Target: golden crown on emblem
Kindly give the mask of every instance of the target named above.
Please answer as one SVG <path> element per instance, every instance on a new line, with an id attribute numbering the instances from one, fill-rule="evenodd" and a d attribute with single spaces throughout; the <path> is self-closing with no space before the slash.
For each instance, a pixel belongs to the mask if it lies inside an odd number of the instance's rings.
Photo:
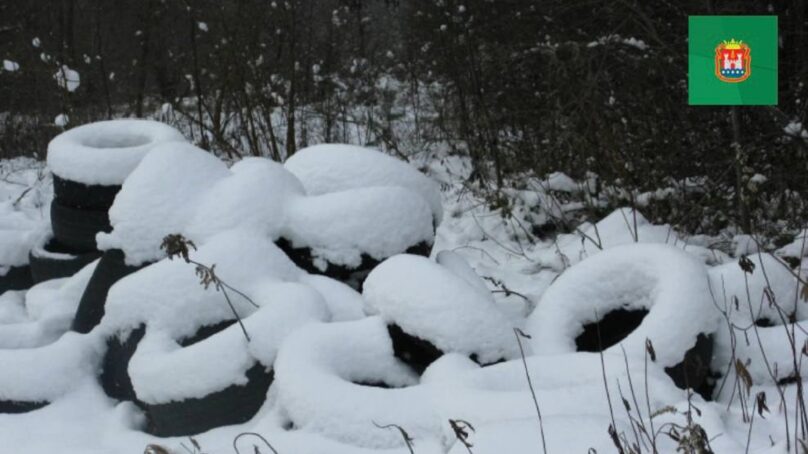
<path id="1" fill-rule="evenodd" d="M 723 41 L 724 47 L 725 49 L 730 50 L 740 50 L 742 47 L 742 41 L 737 41 L 734 39 L 729 40 L 731 41 Z"/>

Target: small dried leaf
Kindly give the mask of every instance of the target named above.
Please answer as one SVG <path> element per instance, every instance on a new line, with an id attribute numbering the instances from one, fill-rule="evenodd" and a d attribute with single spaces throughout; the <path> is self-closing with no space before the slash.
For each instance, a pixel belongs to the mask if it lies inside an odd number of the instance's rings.
<path id="1" fill-rule="evenodd" d="M 651 418 L 654 418 L 661 415 L 665 414 L 676 413 L 676 408 L 672 406 L 666 406 L 654 412 L 651 416 Z"/>
<path id="2" fill-rule="evenodd" d="M 514 329 L 519 336 L 529 339 L 532 339 L 532 336 L 526 333 L 520 329 L 518 328 L 514 328 Z"/>
<path id="3" fill-rule="evenodd" d="M 803 285 L 801 289 L 800 295 L 802 300 L 804 301 L 808 301 L 808 285 Z"/>
<path id="4" fill-rule="evenodd" d="M 196 250 L 195 244 L 180 234 L 169 234 L 163 238 L 160 249 L 165 250 L 169 259 L 173 260 L 174 257 L 179 256 L 187 263 L 190 262 L 190 249 Z"/>
<path id="5" fill-rule="evenodd" d="M 628 401 L 624 398 L 622 398 L 623 406 L 624 404 L 625 409 L 629 412 L 631 411 L 631 407 Z"/>
<path id="6" fill-rule="evenodd" d="M 742 256 L 739 260 L 739 265 L 744 272 L 749 274 L 753 274 L 754 273 L 755 265 L 748 257 L 749 256 Z"/>
<path id="7" fill-rule="evenodd" d="M 475 432 L 474 428 L 469 422 L 462 420 L 457 420 L 449 419 L 449 423 L 454 433 L 457 440 L 461 443 L 467 448 L 473 447 L 473 444 L 468 441 L 468 438 L 471 432 Z"/>
<path id="8" fill-rule="evenodd" d="M 738 359 L 736 359 L 735 364 L 736 371 L 737 375 L 743 383 L 745 387 L 748 395 L 753 384 L 753 381 L 751 375 L 745 365 Z"/>

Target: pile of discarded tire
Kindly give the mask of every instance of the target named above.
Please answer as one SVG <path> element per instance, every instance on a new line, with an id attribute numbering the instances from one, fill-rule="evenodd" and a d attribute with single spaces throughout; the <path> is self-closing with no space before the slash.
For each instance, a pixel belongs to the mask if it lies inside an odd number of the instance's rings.
<path id="1" fill-rule="evenodd" d="M 147 432 L 165 437 L 195 434 L 218 426 L 246 422 L 259 410 L 274 379 L 273 357 L 249 360 L 241 380 L 217 382 L 217 386 L 203 389 L 178 389 L 148 392 L 161 375 L 154 371 L 169 363 L 168 355 L 187 358 L 194 352 L 204 351 L 241 336 L 232 314 L 220 313 L 189 323 L 180 334 L 172 333 L 165 326 L 182 315 L 163 315 L 122 323 L 116 322 L 127 307 L 146 299 L 158 312 L 192 300 L 194 310 L 203 313 L 227 307 L 218 295 L 194 294 L 200 287 L 186 263 L 168 260 L 158 246 L 165 235 L 187 230 L 200 247 L 193 255 L 199 254 L 204 263 L 213 263 L 223 276 L 248 257 L 265 248 L 253 261 L 273 265 L 260 275 L 256 269 L 239 271 L 232 279 L 245 281 L 235 288 L 256 287 L 249 279 L 312 279 L 306 285 L 326 285 L 320 292 L 347 295 L 355 301 L 355 317 L 362 317 L 361 296 L 350 287 L 359 287 L 374 264 L 422 243 L 423 255 L 428 255 L 440 213 L 409 186 L 422 188 L 418 176 L 429 182 L 417 170 L 374 151 L 355 148 L 332 151 L 331 160 L 343 157 L 340 151 L 361 155 L 357 167 L 367 166 L 365 181 L 352 180 L 353 187 L 342 187 L 332 178 L 332 187 L 313 194 L 304 192 L 295 174 L 276 163 L 265 160 L 244 160 L 229 169 L 213 156 L 186 143 L 149 154 L 127 180 L 112 210 L 116 214 L 120 203 L 127 205 L 126 214 L 115 218 L 112 234 L 100 236 L 104 243 L 121 247 L 105 252 L 98 270 L 113 269 L 103 262 L 115 250 L 119 272 L 106 281 L 118 280 L 120 276 L 140 270 L 117 284 L 103 299 L 95 298 L 96 314 L 105 315 L 102 327 L 110 330 L 100 379 L 106 393 L 116 399 L 133 401 L 145 411 Z M 392 218 L 375 210 L 376 221 L 359 224 L 372 226 L 404 220 L 418 225 L 415 237 L 369 259 L 371 251 L 360 250 L 362 259 L 352 267 L 325 261 L 326 266 L 315 267 L 313 250 L 323 245 L 322 238 L 295 227 L 303 225 L 330 226 L 333 231 L 344 231 L 338 226 L 353 222 L 381 204 L 384 196 L 397 197 Z M 272 214 L 273 204 L 251 206 L 245 211 L 243 205 L 255 202 L 233 195 L 262 193 L 279 198 L 288 189 L 296 208 L 283 217 Z M 263 236 L 235 235 L 226 248 L 217 246 L 223 238 L 216 232 L 253 223 L 266 232 Z M 292 299 L 284 300 L 278 295 L 271 306 L 240 315 L 247 326 L 272 315 L 271 310 L 296 302 Z M 268 227 L 277 217 L 289 221 L 282 229 L 293 237 L 287 241 Z M 188 368 L 203 367 L 206 355 L 197 355 L 198 359 L 181 362 Z M 155 339 L 169 338 L 170 352 L 155 350 Z M 381 169 L 387 172 L 388 180 L 374 181 L 371 177 Z M 390 175 L 405 174 L 398 186 L 388 181 Z M 333 208 L 335 201 L 342 202 L 346 211 L 315 208 Z M 278 340 L 269 340 L 262 348 L 276 349 Z M 381 227 L 373 227 L 377 238 L 389 232 Z M 272 330 L 271 321 L 260 325 L 260 331 Z M 311 171 L 315 164 L 310 162 L 297 172 Z M 160 220 L 159 225 L 143 221 L 151 216 Z M 182 211 L 197 204 L 202 207 L 194 212 Z M 139 301 L 128 301 L 128 295 L 138 293 Z M 174 362 L 173 379 L 182 374 Z M 417 211 L 406 210 L 408 201 L 416 205 Z M 171 290 L 179 285 L 189 285 L 186 291 Z M 284 331 L 294 324 L 294 320 L 282 323 Z M 159 193 L 159 203 L 152 203 L 150 196 Z M 154 282 L 171 282 L 168 286 L 156 286 Z M 92 292 L 95 275 L 85 294 Z M 80 306 L 77 321 L 86 312 Z M 299 156 L 305 157 L 310 153 L 301 149 Z M 303 309 L 298 303 L 292 313 Z M 166 187 L 160 191 L 142 189 Z M 292 188 L 277 187 L 285 182 Z M 290 253 L 290 246 L 301 253 Z"/>
<path id="2" fill-rule="evenodd" d="M 51 231 L 29 251 L 29 267 L 19 268 L 28 281 L 15 286 L 20 289 L 66 277 L 82 276 L 70 330 L 18 350 L 19 355 L 49 356 L 34 350 L 70 351 L 83 366 L 73 370 L 60 363 L 52 368 L 74 374 L 87 373 L 95 354 L 100 358 L 99 384 L 110 397 L 135 403 L 145 413 L 144 431 L 160 436 L 192 435 L 220 426 L 245 422 L 258 412 L 274 379 L 274 358 L 280 343 L 280 334 L 309 321 L 350 320 L 364 317 L 360 290 L 370 270 L 387 258 L 405 252 L 428 256 L 442 215 L 439 192 L 428 178 L 407 164 L 372 150 L 348 146 L 313 147 L 300 151 L 286 166 L 266 160 L 247 160 L 230 167 L 216 157 L 187 143 L 179 132 L 165 124 L 140 120 L 113 120 L 73 128 L 56 137 L 48 146 L 48 165 L 53 175 L 54 197 L 51 207 Z M 243 311 L 240 317 L 257 339 L 243 344 L 240 327 L 217 291 L 202 290 L 192 268 L 180 260 L 171 261 L 159 245 L 166 235 L 184 231 L 199 233 L 200 258 L 210 251 L 209 259 L 225 277 L 249 255 L 269 268 L 237 273 L 235 287 L 261 289 L 252 283 L 269 278 L 263 289 L 273 304 Z M 162 368 L 173 378 L 208 364 L 203 352 L 226 346 L 246 358 L 234 368 L 245 366 L 238 380 L 226 375 L 216 385 L 204 388 L 160 385 Z M 63 392 L 20 392 L 0 401 L 0 413 L 27 412 L 46 406 Z M 264 235 L 245 239 L 243 232 L 230 237 L 227 247 L 217 246 L 218 232 L 252 222 L 264 226 Z M 279 205 L 257 203 L 246 211 L 232 197 L 234 188 L 246 194 L 271 193 Z M 167 320 L 182 319 L 188 310 L 200 310 L 207 315 L 173 332 Z M 213 224 L 207 216 L 195 220 L 195 203 L 218 216 Z M 122 321 L 123 315 L 150 305 L 141 319 Z M 274 209 L 285 209 L 284 223 L 271 227 Z M 222 199 L 231 201 L 233 212 L 220 212 Z M 344 248 L 329 256 L 332 238 Z M 288 198 L 272 191 L 288 185 Z M 336 236 L 323 235 L 318 226 L 327 226 Z M 182 292 L 172 293 L 172 285 L 187 285 Z M 182 307 L 170 315 L 161 312 L 174 306 Z M 266 213 L 253 219 L 243 213 Z M 257 353 L 246 351 L 262 344 Z M 400 231 L 391 240 L 392 228 Z"/>

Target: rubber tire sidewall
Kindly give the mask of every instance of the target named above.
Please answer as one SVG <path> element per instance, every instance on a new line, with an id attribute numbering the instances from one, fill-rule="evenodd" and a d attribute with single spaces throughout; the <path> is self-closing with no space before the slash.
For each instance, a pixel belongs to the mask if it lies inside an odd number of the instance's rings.
<path id="1" fill-rule="evenodd" d="M 97 250 L 95 235 L 100 232 L 108 232 L 112 230 L 107 211 L 81 210 L 64 205 L 58 198 L 51 202 L 51 221 L 54 238 L 63 244 L 76 250 L 88 252 Z"/>
<path id="2" fill-rule="evenodd" d="M 54 196 L 64 205 L 73 208 L 85 210 L 102 211 L 107 211 L 112 205 L 117 194 L 121 190 L 121 185 L 88 185 L 63 178 L 54 173 L 53 180 Z"/>

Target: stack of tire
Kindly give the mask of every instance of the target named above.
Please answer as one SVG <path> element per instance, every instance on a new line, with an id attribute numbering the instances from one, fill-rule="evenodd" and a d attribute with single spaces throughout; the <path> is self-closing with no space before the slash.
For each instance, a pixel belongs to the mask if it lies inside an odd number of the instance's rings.
<path id="1" fill-rule="evenodd" d="M 396 186 L 403 188 L 421 197 L 432 211 L 433 234 L 442 220 L 443 212 L 440 190 L 433 181 L 410 164 L 394 157 L 364 147 L 342 144 L 319 144 L 299 150 L 284 163 L 284 167 L 299 179 L 309 196 L 315 196 L 365 188 Z M 282 236 L 276 243 L 298 266 L 312 274 L 322 274 L 340 281 L 360 291 L 367 276 L 376 266 L 388 257 L 373 257 L 363 253 L 359 265 L 349 266 L 332 263 L 317 257 L 306 245 L 298 246 Z M 432 253 L 433 240 L 409 245 L 400 252 L 428 257 Z"/>
<path id="2" fill-rule="evenodd" d="M 162 123 L 144 120 L 125 119 L 99 122 L 76 127 L 61 134 L 52 140 L 48 147 L 48 165 L 53 174 L 54 196 L 50 211 L 53 237 L 39 248 L 32 250 L 30 256 L 31 269 L 35 282 L 71 275 L 100 256 L 100 261 L 82 297 L 72 328 L 75 332 L 88 333 L 103 317 L 103 305 L 109 288 L 120 278 L 139 268 L 125 265 L 123 252 L 115 250 L 99 252 L 96 245 L 96 235 L 101 232 L 109 232 L 111 228 L 108 212 L 125 179 L 148 152 L 158 144 L 171 141 L 184 141 L 182 134 L 175 129 Z"/>

